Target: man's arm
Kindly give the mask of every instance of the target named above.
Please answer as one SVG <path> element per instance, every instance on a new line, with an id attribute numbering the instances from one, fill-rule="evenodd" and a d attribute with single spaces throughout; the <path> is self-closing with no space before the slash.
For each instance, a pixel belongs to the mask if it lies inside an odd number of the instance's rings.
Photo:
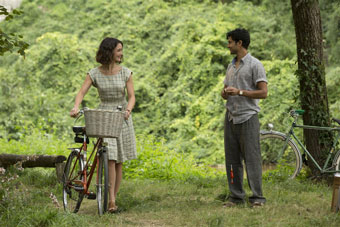
<path id="1" fill-rule="evenodd" d="M 265 99 L 267 96 L 267 91 L 268 93 L 267 87 L 267 83 L 263 81 L 261 81 L 257 83 L 257 90 L 241 90 L 240 89 L 232 87 L 228 87 L 224 89 L 226 94 L 229 95 L 241 95 L 240 92 L 241 91 L 242 95 L 243 96 L 254 99 Z"/>

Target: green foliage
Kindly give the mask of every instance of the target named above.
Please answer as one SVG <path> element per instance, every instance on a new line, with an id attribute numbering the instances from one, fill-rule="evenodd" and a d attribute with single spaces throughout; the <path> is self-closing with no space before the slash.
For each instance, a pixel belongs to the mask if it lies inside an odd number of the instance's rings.
<path id="1" fill-rule="evenodd" d="M 73 0 L 67 5 L 53 1 L 24 2 L 22 8 L 26 13 L 10 24 L 3 25 L 8 31 L 24 26 L 30 28 L 22 32 L 32 44 L 28 51 L 26 60 L 7 57 L 2 60 L 6 68 L 0 68 L 0 77 L 4 83 L 0 86 L 2 98 L 0 116 L 0 124 L 7 138 L 18 139 L 23 131 L 23 125 L 34 127 L 38 125 L 43 130 L 50 134 L 56 133 L 62 137 L 69 134 L 72 120 L 66 116 L 73 103 L 73 99 L 83 80 L 86 72 L 95 65 L 94 57 L 97 46 L 103 36 L 115 36 L 124 41 L 126 65 L 134 71 L 137 103 L 134 113 L 135 125 L 137 133 L 151 133 L 158 137 L 165 137 L 172 149 L 177 151 L 192 152 L 199 158 L 210 157 L 211 162 L 223 162 L 223 142 L 222 135 L 224 107 L 219 92 L 223 79 L 226 66 L 231 59 L 226 50 L 225 32 L 238 26 L 249 27 L 254 35 L 254 39 L 251 51 L 262 58 L 269 58 L 273 55 L 268 47 L 279 46 L 275 38 L 267 36 L 256 37 L 259 33 L 273 29 L 274 21 L 264 21 L 263 16 L 267 12 L 260 7 L 255 7 L 250 3 L 243 4 L 236 2 L 226 5 L 207 2 L 186 1 L 182 2 L 142 1 L 128 1 L 122 7 L 114 2 L 100 1 L 83 2 L 79 0 Z M 95 92 L 93 88 L 83 104 L 93 108 L 97 106 Z M 245 9 L 251 13 L 245 18 L 243 13 Z M 77 26 L 71 21 L 78 21 Z M 123 23 L 114 18 L 120 18 Z"/>
<path id="2" fill-rule="evenodd" d="M 169 149 L 165 144 L 165 141 L 159 141 L 153 136 L 140 136 L 137 139 L 137 147 L 138 159 L 124 163 L 124 178 L 134 179 L 138 178 L 145 179 L 175 180 L 186 181 L 190 180 L 195 181 L 207 178 L 214 178 L 225 174 L 207 166 L 204 162 L 198 165 L 192 155 L 179 153 Z M 63 139 L 53 134 L 49 134 L 38 128 L 26 128 L 26 131 L 21 135 L 20 140 L 9 140 L 5 137 L 0 139 L 0 153 L 36 155 L 63 155 L 67 157 L 70 152 L 67 148 L 72 147 L 79 147 L 81 144 L 74 144 L 72 138 Z M 87 149 L 92 152 L 93 145 L 91 144 Z M 40 179 L 34 179 L 34 180 L 39 186 L 38 180 Z"/>
<path id="3" fill-rule="evenodd" d="M 339 119 L 340 117 L 340 102 L 339 98 L 340 90 L 340 67 L 332 67 L 327 70 L 326 78 L 327 84 L 328 95 L 330 112 L 332 116 Z"/>
<path id="4" fill-rule="evenodd" d="M 340 62 L 340 35 L 339 31 L 340 19 L 340 2 L 336 0 L 320 0 L 320 4 L 322 20 L 323 24 L 323 29 L 325 37 L 325 55 L 328 63 L 334 65 L 338 65 Z"/>
<path id="5" fill-rule="evenodd" d="M 68 156 L 68 152 L 67 148 L 70 147 L 70 143 L 68 143 L 58 136 L 54 134 L 49 134 L 43 130 L 38 128 L 25 128 L 25 130 L 21 132 L 20 136 L 18 140 L 12 139 L 9 140 L 9 138 L 5 136 L 2 138 L 0 138 L 0 153 L 15 154 L 38 155 L 63 155 Z"/>
<path id="6" fill-rule="evenodd" d="M 91 1 L 75 0 L 60 2 L 49 0 L 36 1 L 23 1 L 21 8 L 25 13 L 18 16 L 13 20 L 0 24 L 0 28 L 14 34 L 21 28 L 20 32 L 31 45 L 26 52 L 26 60 L 13 55 L 6 55 L 0 59 L 0 78 L 2 82 L 0 86 L 0 137 L 17 140 L 31 130 L 27 128 L 38 128 L 43 134 L 54 135 L 58 138 L 71 138 L 71 127 L 73 120 L 67 115 L 73 104 L 73 100 L 81 85 L 88 70 L 96 66 L 94 57 L 100 41 L 107 36 L 117 37 L 124 42 L 125 65 L 133 70 L 136 98 L 136 105 L 133 113 L 134 123 L 137 134 L 147 135 L 151 134 L 158 138 L 165 138 L 167 147 L 173 151 L 193 154 L 194 158 L 213 163 L 224 163 L 223 138 L 224 102 L 220 96 L 225 70 L 232 57 L 227 49 L 225 33 L 237 27 L 247 27 L 250 31 L 252 40 L 249 51 L 262 61 L 267 72 L 269 93 L 268 99 L 260 101 L 261 108 L 260 121 L 263 126 L 270 122 L 274 123 L 276 131 L 286 129 L 285 123 L 289 119 L 286 114 L 291 108 L 298 108 L 298 83 L 293 73 L 296 69 L 295 60 L 294 29 L 290 15 L 290 6 L 288 1 L 279 2 L 267 1 L 223 1 L 199 1 L 195 0 L 175 1 L 125 1 L 123 5 L 118 1 L 95 0 Z M 98 104 L 96 91 L 93 87 L 85 98 L 83 105 L 95 109 Z"/>
<path id="7" fill-rule="evenodd" d="M 169 149 L 164 145 L 164 141 L 156 141 L 153 136 L 141 136 L 137 138 L 138 144 L 138 159 L 130 161 L 124 164 L 124 178 L 133 178 L 169 180 L 174 179 L 184 181 L 199 179 L 201 180 L 207 178 L 214 178 L 225 174 L 205 165 L 197 165 L 195 160 L 192 155 L 179 153 Z"/>
<path id="8" fill-rule="evenodd" d="M 279 163 L 276 169 L 267 171 L 263 173 L 262 179 L 265 181 L 276 183 L 280 182 L 284 182 L 295 181 L 293 180 L 288 177 L 292 175 L 290 174 L 295 170 L 294 167 L 286 165 L 283 163 Z M 308 176 L 307 171 L 306 173 L 306 168 L 303 168 L 300 172 L 295 179 L 304 180 L 306 180 Z"/>
<path id="9" fill-rule="evenodd" d="M 299 83 L 297 79 L 294 74 L 296 66 L 293 60 L 286 60 L 282 61 L 278 60 L 273 60 L 271 61 L 262 61 L 267 73 L 268 85 L 268 97 L 260 102 L 261 111 L 259 115 L 261 120 L 261 125 L 263 129 L 266 129 L 268 123 L 274 124 L 274 130 L 284 132 L 289 127 L 291 123 L 291 119 L 289 116 L 289 111 L 293 109 L 299 109 L 299 101 L 298 97 L 299 91 Z"/>
<path id="10" fill-rule="evenodd" d="M 29 44 L 23 41 L 22 40 L 23 36 L 21 35 L 16 34 L 12 32 L 10 33 L 5 33 L 0 27 L 0 56 L 3 56 L 7 51 L 11 52 L 15 49 L 20 55 L 25 56 L 25 50 L 28 48 Z M 21 15 L 22 11 L 17 10 L 13 10 L 10 14 L 4 6 L 0 5 L 0 15 L 2 15 L 6 16 L 5 21 L 9 21 L 13 19 L 15 14 L 16 15 Z"/>
<path id="11" fill-rule="evenodd" d="M 170 37 L 171 42 L 161 55 L 156 65 L 149 66 L 156 71 L 142 80 L 142 86 L 141 98 L 148 100 L 147 107 L 143 113 L 143 119 L 138 118 L 137 122 L 142 126 L 144 122 L 149 126 L 142 128 L 159 136 L 164 136 L 169 142 L 170 147 L 178 151 L 194 152 L 196 158 L 208 158 L 213 162 L 223 162 L 223 140 L 222 135 L 224 115 L 223 101 L 219 95 L 226 67 L 232 58 L 226 50 L 226 44 L 225 33 L 237 26 L 249 27 L 253 40 L 250 51 L 261 59 L 272 58 L 271 46 L 281 46 L 273 36 L 264 36 L 263 32 L 273 29 L 274 21 L 261 19 L 265 12 L 260 8 L 256 8 L 250 3 L 233 2 L 228 8 L 221 4 L 213 9 L 208 5 L 202 9 L 195 7 L 193 11 L 191 7 L 181 8 L 180 18 L 167 30 Z M 136 87 L 137 100 L 139 100 L 140 87 Z M 243 11 L 249 12 L 250 16 L 244 17 Z M 146 48 L 150 47 L 148 40 L 144 40 L 147 45 Z M 175 15 L 180 13 L 171 13 L 167 18 Z M 193 17 L 197 18 L 194 22 L 188 19 Z M 162 26 L 167 26 L 168 21 L 164 21 Z M 149 124 L 150 118 L 154 124 Z M 205 17 L 199 17 L 204 13 Z M 167 46 L 167 42 L 162 46 Z"/>
<path id="12" fill-rule="evenodd" d="M 87 50 L 79 46 L 77 38 L 71 35 L 57 33 L 47 33 L 37 38 L 36 43 L 27 52 L 27 60 L 19 59 L 13 63 L 10 69 L 0 69 L 0 77 L 3 82 L 0 86 L 0 90 L 3 98 L 0 102 L 2 109 L 0 113 L 1 118 L 0 125 L 5 128 L 10 138 L 18 138 L 18 134 L 22 133 L 24 126 L 38 127 L 50 133 L 56 132 L 61 134 L 69 131 L 72 120 L 68 116 L 67 111 L 73 102 L 72 97 L 74 97 L 86 73 L 87 67 L 92 61 Z M 92 95 L 94 101 L 96 96 L 93 90 Z M 85 45 L 91 46 L 91 44 L 87 43 Z"/>

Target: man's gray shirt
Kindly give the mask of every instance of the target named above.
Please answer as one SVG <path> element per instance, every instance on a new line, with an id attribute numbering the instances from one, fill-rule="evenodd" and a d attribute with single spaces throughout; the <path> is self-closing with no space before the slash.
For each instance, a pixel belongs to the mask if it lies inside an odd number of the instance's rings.
<path id="1" fill-rule="evenodd" d="M 227 69 L 226 76 L 224 80 L 224 85 L 233 87 L 237 88 L 241 90 L 257 90 L 257 83 L 263 81 L 267 83 L 266 74 L 264 68 L 262 64 L 259 60 L 251 56 L 249 53 L 241 59 L 239 67 L 236 70 L 235 61 L 236 63 L 236 58 L 233 59 L 232 63 L 229 64 Z M 228 119 L 233 121 L 234 124 L 239 124 L 244 122 L 251 118 L 252 116 L 260 111 L 260 108 L 258 104 L 259 99 L 252 99 L 247 97 L 241 96 L 228 96 L 226 107 L 228 111 Z"/>

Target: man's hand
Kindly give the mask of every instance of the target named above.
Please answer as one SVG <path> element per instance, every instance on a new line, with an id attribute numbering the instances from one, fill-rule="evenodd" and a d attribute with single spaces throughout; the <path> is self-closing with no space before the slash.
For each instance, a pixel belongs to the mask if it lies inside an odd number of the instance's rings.
<path id="1" fill-rule="evenodd" d="M 234 87 L 226 87 L 228 88 L 224 88 L 226 94 L 229 95 L 233 96 L 238 95 L 239 95 L 239 92 L 240 90 Z"/>
<path id="2" fill-rule="evenodd" d="M 221 97 L 226 100 L 228 97 L 228 96 L 225 90 L 227 88 L 223 88 L 221 92 Z"/>

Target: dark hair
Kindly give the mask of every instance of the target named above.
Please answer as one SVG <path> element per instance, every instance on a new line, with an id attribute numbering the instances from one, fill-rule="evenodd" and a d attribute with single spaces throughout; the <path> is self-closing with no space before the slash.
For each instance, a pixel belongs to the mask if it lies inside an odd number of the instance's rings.
<path id="1" fill-rule="evenodd" d="M 226 34 L 227 40 L 230 36 L 236 43 L 241 40 L 242 42 L 242 46 L 246 49 L 247 49 L 250 43 L 250 36 L 249 32 L 245 29 L 239 28 L 236 29 L 231 31 Z"/>
<path id="2" fill-rule="evenodd" d="M 101 43 L 97 52 L 96 56 L 96 60 L 97 62 L 102 64 L 103 65 L 108 65 L 112 63 L 113 59 L 113 52 L 116 47 L 119 43 L 123 46 L 123 42 L 115 38 L 107 37 Z"/>

